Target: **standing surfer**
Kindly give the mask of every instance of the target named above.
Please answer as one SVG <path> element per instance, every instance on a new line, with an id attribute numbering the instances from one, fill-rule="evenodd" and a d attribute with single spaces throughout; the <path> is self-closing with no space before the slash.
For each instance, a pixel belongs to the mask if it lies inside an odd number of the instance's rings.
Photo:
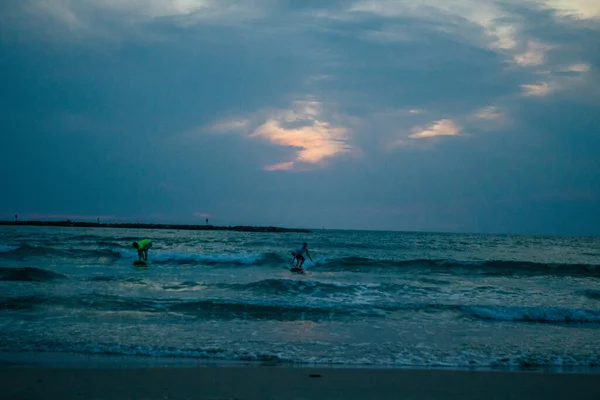
<path id="1" fill-rule="evenodd" d="M 139 260 L 147 262 L 148 260 L 148 250 L 152 247 L 152 243 L 150 239 L 145 239 L 137 242 L 133 242 L 133 247 L 137 250 L 138 254 Z"/>
<path id="2" fill-rule="evenodd" d="M 300 246 L 296 250 L 292 252 L 294 259 L 292 260 L 292 264 L 296 261 L 298 262 L 297 263 L 296 267 L 302 269 L 305 261 L 304 253 L 307 253 L 306 254 L 313 264 L 314 264 L 314 262 L 311 257 L 307 248 L 307 243 L 305 242 Z"/>

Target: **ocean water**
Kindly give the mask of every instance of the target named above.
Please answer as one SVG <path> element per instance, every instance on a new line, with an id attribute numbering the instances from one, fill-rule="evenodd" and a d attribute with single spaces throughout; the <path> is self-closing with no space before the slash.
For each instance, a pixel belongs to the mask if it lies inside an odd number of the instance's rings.
<path id="1" fill-rule="evenodd" d="M 311 233 L 247 233 L 239 232 L 16 227 L 0 226 L 0 352 L 132 355 L 182 359 L 255 361 L 272 364 L 313 364 L 351 366 L 483 368 L 507 368 L 600 369 L 600 238 L 588 238 L 319 230 Z M 291 251 L 305 240 L 316 264 L 306 261 L 307 274 L 290 274 Z M 153 240 L 148 269 L 131 265 L 137 256 L 130 242 L 146 237 Z"/>

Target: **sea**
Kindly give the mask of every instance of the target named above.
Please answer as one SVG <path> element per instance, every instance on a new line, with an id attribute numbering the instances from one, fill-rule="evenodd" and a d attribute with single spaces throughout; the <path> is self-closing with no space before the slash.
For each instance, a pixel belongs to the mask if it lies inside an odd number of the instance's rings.
<path id="1" fill-rule="evenodd" d="M 14 226 L 1 226 L 0 231 L 0 353 L 33 357 L 60 355 L 126 356 L 183 363 L 187 360 L 242 362 L 263 365 L 424 368 L 581 371 L 600 373 L 600 237 L 573 237 L 366 231 L 314 230 L 309 233 L 279 233 Z M 307 259 L 305 274 L 290 273 L 291 252 L 305 241 L 314 263 Z M 147 238 L 152 240 L 148 267 L 133 266 L 137 256 L 131 242 Z"/>

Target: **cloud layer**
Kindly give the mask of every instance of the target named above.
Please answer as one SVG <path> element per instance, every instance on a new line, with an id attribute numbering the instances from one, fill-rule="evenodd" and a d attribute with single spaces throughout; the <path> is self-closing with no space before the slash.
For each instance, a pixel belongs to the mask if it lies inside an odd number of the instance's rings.
<path id="1" fill-rule="evenodd" d="M 108 215 L 123 219 L 192 221 L 209 214 L 213 223 L 246 223 L 347 228 L 599 234 L 600 221 L 594 212 L 600 204 L 600 165 L 593 149 L 599 146 L 597 111 L 600 104 L 600 5 L 590 0 L 481 1 L 333 0 L 299 2 L 264 0 L 22 0 L 0 4 L 0 51 L 3 55 L 0 100 L 0 157 L 7 197 L 0 199 L 0 213 L 7 215 Z"/>

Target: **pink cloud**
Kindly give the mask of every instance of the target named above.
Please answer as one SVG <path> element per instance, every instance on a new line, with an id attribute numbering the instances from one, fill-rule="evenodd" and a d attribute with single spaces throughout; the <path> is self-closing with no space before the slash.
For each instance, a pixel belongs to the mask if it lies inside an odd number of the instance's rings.
<path id="1" fill-rule="evenodd" d="M 551 91 L 551 86 L 546 82 L 542 82 L 535 84 L 525 84 L 521 85 L 522 91 L 522 95 L 525 96 L 542 97 L 548 95 Z"/>
<path id="2" fill-rule="evenodd" d="M 192 214 L 194 215 L 192 216 L 203 218 L 207 218 L 212 217 L 212 215 L 208 213 L 204 212 L 196 212 Z"/>
<path id="3" fill-rule="evenodd" d="M 291 128 L 287 129 L 282 126 L 281 122 L 274 119 L 270 119 L 264 124 L 256 129 L 251 135 L 251 137 L 260 137 L 268 140 L 277 145 L 293 147 L 298 149 L 295 161 L 316 164 L 326 159 L 351 150 L 345 141 L 346 135 L 346 129 L 333 127 L 326 122 L 314 120 L 310 125 L 298 128 Z M 289 165 L 289 163 L 281 163 Z"/>
<path id="4" fill-rule="evenodd" d="M 328 120 L 337 118 L 335 114 L 327 114 L 324 110 L 321 102 L 315 101 L 296 101 L 291 109 L 270 111 L 265 122 L 252 131 L 249 137 L 262 139 L 277 145 L 292 148 L 296 151 L 292 160 L 264 167 L 265 171 L 285 171 L 302 169 L 302 164 L 320 164 L 325 160 L 353 151 L 352 146 L 348 144 L 350 130 L 344 127 L 335 125 Z"/>
<path id="5" fill-rule="evenodd" d="M 294 166 L 294 162 L 290 162 L 284 162 L 282 163 L 265 166 L 264 169 L 266 171 L 283 171 L 292 170 Z"/>
<path id="6" fill-rule="evenodd" d="M 454 136 L 459 134 L 461 128 L 453 121 L 448 119 L 441 119 L 443 120 L 436 121 L 430 126 L 426 129 L 422 129 L 416 128 L 413 132 L 409 137 L 410 138 L 418 139 L 419 138 L 426 138 L 438 136 Z"/>

